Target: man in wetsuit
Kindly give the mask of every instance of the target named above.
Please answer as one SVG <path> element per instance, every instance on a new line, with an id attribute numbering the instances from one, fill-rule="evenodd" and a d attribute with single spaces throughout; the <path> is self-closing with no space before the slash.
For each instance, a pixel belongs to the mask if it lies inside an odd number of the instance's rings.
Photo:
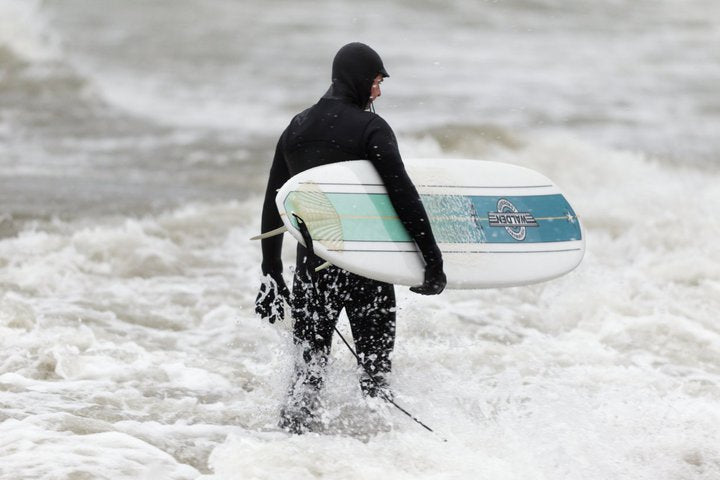
<path id="1" fill-rule="evenodd" d="M 277 191 L 290 177 L 310 168 L 342 161 L 366 159 L 372 162 L 385 184 L 391 201 L 401 221 L 416 243 L 426 266 L 424 284 L 410 289 L 417 294 L 440 294 L 446 283 L 441 253 L 436 243 L 423 205 L 404 168 L 393 131 L 381 117 L 367 110 L 380 94 L 380 84 L 388 75 L 378 54 L 368 46 L 360 43 L 351 43 L 341 48 L 335 56 L 332 67 L 332 85 L 318 103 L 294 117 L 278 141 L 270 173 L 262 215 L 262 231 L 267 232 L 283 225 L 274 200 Z M 300 346 L 288 402 L 282 413 L 280 426 L 298 434 L 309 429 L 318 405 L 317 394 L 321 387 L 335 325 L 342 308 L 346 310 L 363 373 L 359 382 L 364 395 L 374 397 L 381 392 L 389 396 L 386 375 L 391 371 L 391 358 L 395 336 L 395 297 L 393 285 L 365 278 L 333 266 L 319 272 L 313 270 L 324 262 L 299 244 L 297 248 L 297 261 L 291 297 L 283 279 L 281 255 L 282 234 L 262 240 L 262 272 L 266 277 L 256 301 L 256 312 L 273 323 L 284 316 L 283 298 L 291 305 L 295 343 Z"/>

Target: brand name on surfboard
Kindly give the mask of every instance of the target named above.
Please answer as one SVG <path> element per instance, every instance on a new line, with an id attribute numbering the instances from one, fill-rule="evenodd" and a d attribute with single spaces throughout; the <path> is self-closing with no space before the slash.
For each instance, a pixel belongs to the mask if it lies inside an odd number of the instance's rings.
<path id="1" fill-rule="evenodd" d="M 488 215 L 489 223 L 491 227 L 536 227 L 539 225 L 532 214 L 525 212 L 511 213 L 499 212 L 489 212 Z"/>
<path id="2" fill-rule="evenodd" d="M 504 227 L 508 234 L 514 239 L 518 241 L 523 241 L 526 237 L 526 227 L 539 227 L 537 221 L 531 213 L 527 212 L 519 212 L 515 206 L 507 199 L 502 198 L 497 201 L 497 212 L 488 212 L 489 227 Z"/>

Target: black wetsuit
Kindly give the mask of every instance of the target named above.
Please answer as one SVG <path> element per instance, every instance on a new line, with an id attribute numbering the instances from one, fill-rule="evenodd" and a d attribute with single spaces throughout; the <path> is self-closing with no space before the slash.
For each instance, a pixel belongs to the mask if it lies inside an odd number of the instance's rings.
<path id="1" fill-rule="evenodd" d="M 385 73 L 382 63 L 378 66 L 371 55 L 363 62 L 364 51 L 349 52 L 344 58 L 341 49 L 333 65 L 333 83 L 329 91 L 313 106 L 294 117 L 278 141 L 267 187 L 262 217 L 262 231 L 269 231 L 283 225 L 275 204 L 276 191 L 292 176 L 313 167 L 350 160 L 366 159 L 372 162 L 386 186 L 391 201 L 400 219 L 417 244 L 427 265 L 442 264 L 442 258 L 433 236 L 427 216 L 416 189 L 405 171 L 392 129 L 380 116 L 365 110 L 373 78 L 380 72 Z M 395 330 L 395 295 L 393 285 L 361 277 L 333 266 L 314 274 L 314 268 L 324 262 L 298 244 L 296 269 L 293 287 L 292 311 L 296 343 L 303 345 L 303 359 L 298 361 L 297 370 L 302 383 L 321 386 L 322 373 L 330 348 L 334 326 L 343 307 L 348 315 L 357 352 L 366 368 L 379 378 L 391 368 L 390 355 L 394 346 Z M 263 274 L 278 275 L 282 270 L 281 254 L 282 236 L 275 236 L 262 241 L 263 261 Z M 361 382 L 364 392 L 368 393 L 369 381 Z"/>

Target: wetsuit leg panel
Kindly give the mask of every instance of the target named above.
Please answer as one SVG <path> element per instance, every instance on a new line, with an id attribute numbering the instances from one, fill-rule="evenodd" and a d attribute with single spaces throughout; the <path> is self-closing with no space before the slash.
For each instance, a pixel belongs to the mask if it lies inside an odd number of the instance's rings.
<path id="1" fill-rule="evenodd" d="M 353 278 L 349 281 L 352 287 L 345 304 L 357 352 L 364 366 L 370 373 L 382 375 L 391 371 L 391 354 L 394 348 L 396 315 L 394 286 L 390 284 L 368 279 L 351 274 Z"/>
<path id="2" fill-rule="evenodd" d="M 294 340 L 301 350 L 303 356 L 296 361 L 296 373 L 307 376 L 304 382 L 314 384 L 320 389 L 323 374 L 331 347 L 334 329 L 343 306 L 343 300 L 345 293 L 345 284 L 341 270 L 332 267 L 318 274 L 313 272 L 315 264 L 322 260 L 302 256 L 298 263 L 293 284 L 293 303 L 292 308 Z"/>

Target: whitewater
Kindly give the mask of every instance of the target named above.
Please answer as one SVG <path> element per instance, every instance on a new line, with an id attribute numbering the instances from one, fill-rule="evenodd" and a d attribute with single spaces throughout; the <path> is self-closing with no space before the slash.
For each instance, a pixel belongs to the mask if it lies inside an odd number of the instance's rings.
<path id="1" fill-rule="evenodd" d="M 720 10 L 712 1 L 563 2 L 551 0 L 492 2 L 318 2 L 314 9 L 290 1 L 124 2 L 0 0 L 0 479 L 560 479 L 720 479 L 720 219 L 720 89 Z M 390 73 L 377 108 L 397 132 L 402 156 L 490 159 L 529 167 L 551 178 L 567 195 L 585 228 L 588 252 L 577 270 L 551 282 L 507 289 L 452 291 L 424 298 L 398 286 L 398 329 L 391 381 L 398 402 L 437 432 L 432 435 L 389 406 L 362 399 L 355 360 L 336 337 L 324 395 L 323 428 L 302 437 L 280 432 L 276 426 L 293 365 L 291 319 L 270 326 L 252 313 L 260 277 L 260 248 L 248 239 L 259 232 L 259 210 L 274 143 L 292 114 L 314 102 L 327 88 L 330 59 L 339 45 L 364 40 L 380 52 Z M 286 237 L 283 254 L 286 267 L 294 262 L 294 241 Z M 344 314 L 339 331 L 351 338 Z"/>

